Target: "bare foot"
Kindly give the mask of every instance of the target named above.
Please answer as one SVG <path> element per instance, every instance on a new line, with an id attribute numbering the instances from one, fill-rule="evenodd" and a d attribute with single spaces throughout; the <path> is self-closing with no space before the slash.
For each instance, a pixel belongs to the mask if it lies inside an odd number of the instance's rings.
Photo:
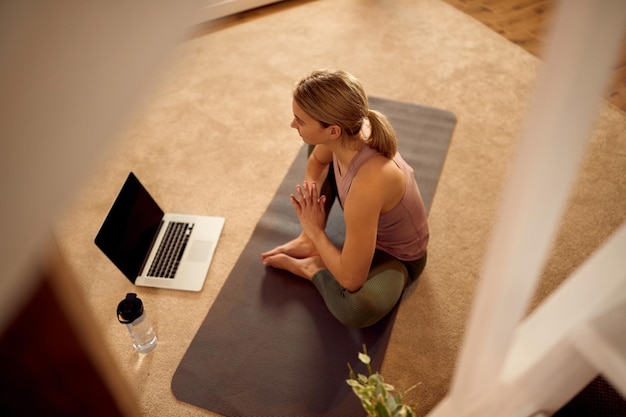
<path id="1" fill-rule="evenodd" d="M 318 254 L 314 245 L 310 239 L 302 234 L 294 239 L 269 251 L 261 254 L 263 262 L 265 263 L 265 259 L 279 254 L 284 254 L 294 258 L 298 258 L 298 259 L 310 257 Z"/>
<path id="2" fill-rule="evenodd" d="M 311 281 L 314 274 L 326 267 L 319 256 L 315 256 L 303 258 L 295 258 L 283 253 L 279 253 L 275 255 L 269 256 L 263 258 L 263 264 L 271 266 L 280 269 L 286 270 L 298 276 Z"/>

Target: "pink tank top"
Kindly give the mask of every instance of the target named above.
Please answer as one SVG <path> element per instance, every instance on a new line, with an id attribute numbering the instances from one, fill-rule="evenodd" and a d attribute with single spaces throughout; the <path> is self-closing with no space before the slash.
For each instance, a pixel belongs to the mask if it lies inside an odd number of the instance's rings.
<path id="1" fill-rule="evenodd" d="M 392 209 L 380 215 L 378 225 L 376 248 L 384 251 L 403 261 L 409 261 L 419 259 L 425 254 L 429 238 L 429 230 L 425 208 L 415 179 L 413 170 L 404 160 L 398 152 L 392 159 L 403 171 L 406 181 L 404 198 Z M 335 177 L 339 196 L 342 207 L 348 194 L 352 180 L 362 165 L 371 158 L 379 154 L 376 150 L 364 145 L 351 161 L 347 171 L 342 175 L 339 170 L 338 162 L 335 155 L 333 155 Z"/>

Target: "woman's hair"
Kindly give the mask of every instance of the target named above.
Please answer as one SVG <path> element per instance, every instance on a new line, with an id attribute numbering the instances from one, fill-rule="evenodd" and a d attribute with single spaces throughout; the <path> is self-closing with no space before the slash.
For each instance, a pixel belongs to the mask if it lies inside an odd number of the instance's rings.
<path id="1" fill-rule="evenodd" d="M 294 100 L 309 116 L 318 121 L 325 127 L 332 125 L 338 125 L 341 129 L 341 140 L 345 142 L 351 140 L 361 132 L 365 118 L 369 119 L 371 132 L 368 138 L 365 138 L 368 145 L 389 158 L 393 157 L 397 150 L 397 142 L 396 133 L 386 117 L 377 111 L 369 109 L 367 96 L 360 82 L 354 76 L 343 70 L 330 71 L 326 70 L 317 70 L 299 81 L 293 93 Z"/>

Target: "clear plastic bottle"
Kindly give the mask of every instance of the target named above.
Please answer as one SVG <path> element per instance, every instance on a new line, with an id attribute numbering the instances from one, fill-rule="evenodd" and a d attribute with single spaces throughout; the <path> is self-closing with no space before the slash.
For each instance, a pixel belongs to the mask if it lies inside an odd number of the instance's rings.
<path id="1" fill-rule="evenodd" d="M 143 353 L 147 353 L 151 351 L 156 347 L 157 341 L 157 337 L 153 329 L 150 321 L 146 315 L 142 302 L 135 293 L 128 293 L 125 299 L 118 304 L 117 312 L 118 320 L 122 323 L 126 325 L 132 340 L 133 345 L 138 352 Z"/>

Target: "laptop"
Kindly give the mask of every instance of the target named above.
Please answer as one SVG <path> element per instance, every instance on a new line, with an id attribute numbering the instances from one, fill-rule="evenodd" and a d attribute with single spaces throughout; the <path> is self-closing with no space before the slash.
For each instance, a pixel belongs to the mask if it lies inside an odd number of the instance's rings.
<path id="1" fill-rule="evenodd" d="M 162 210 L 131 171 L 114 202 L 95 239 L 95 244 L 134 285 L 189 291 L 201 291 L 206 277 L 225 221 L 224 217 L 219 217 L 166 213 Z"/>

